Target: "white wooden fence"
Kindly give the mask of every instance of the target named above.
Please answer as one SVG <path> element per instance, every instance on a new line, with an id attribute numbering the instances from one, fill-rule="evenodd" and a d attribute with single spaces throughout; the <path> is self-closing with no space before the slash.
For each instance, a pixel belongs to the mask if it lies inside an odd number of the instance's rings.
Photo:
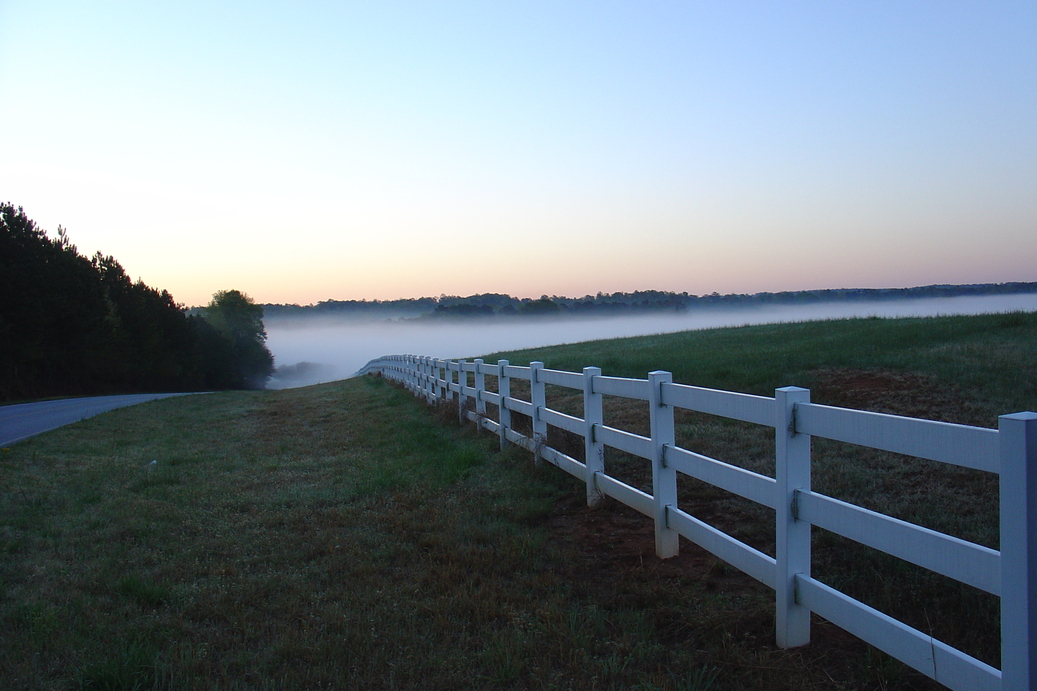
<path id="1" fill-rule="evenodd" d="M 676 555 L 681 535 L 776 591 L 776 644 L 787 649 L 809 642 L 811 611 L 954 690 L 1028 691 L 1037 687 L 1037 413 L 1027 412 L 1001 416 L 996 430 L 812 404 L 807 389 L 791 387 L 777 389 L 773 398 L 675 384 L 669 372 L 655 371 L 645 380 L 603 376 L 599 368 L 586 366 L 581 373 L 545 369 L 539 361 L 527 366 L 444 360 L 401 354 L 372 360 L 359 374 L 376 372 L 400 382 L 429 402 L 457 399 L 459 413 L 499 435 L 501 446 L 514 443 L 585 481 L 591 506 L 606 494 L 655 520 L 656 553 L 663 558 Z M 811 491 L 810 437 L 820 437 L 1000 474 L 1000 552 Z M 811 526 L 817 526 L 1001 597 L 1001 671 L 848 596 L 811 577 Z M 673 414 L 676 407 L 772 427 L 776 438 L 775 478 L 757 474 L 676 446 Z M 776 510 L 776 556 L 772 558 L 678 508 L 676 481 L 679 472 Z M 647 401 L 650 411 L 650 436 L 646 437 L 603 424 L 602 395 Z M 652 494 L 647 494 L 604 473 L 605 446 L 648 459 L 652 468 Z M 582 391 L 584 411 L 582 419 L 550 409 L 546 402 L 546 384 Z M 584 438 L 586 464 L 546 445 L 548 424 Z M 532 419 L 532 435 L 520 434 L 511 425 L 512 411 Z M 529 381 L 529 401 L 511 396 L 511 380 Z M 498 407 L 498 421 L 486 416 L 488 402 Z M 486 389 L 486 375 L 497 378 L 496 392 Z"/>

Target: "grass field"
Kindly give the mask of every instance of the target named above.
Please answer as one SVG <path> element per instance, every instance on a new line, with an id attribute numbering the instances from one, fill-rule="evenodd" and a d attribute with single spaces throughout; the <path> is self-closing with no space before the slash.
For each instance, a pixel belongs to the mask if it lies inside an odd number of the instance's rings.
<path id="1" fill-rule="evenodd" d="M 610 501 L 595 511 L 582 506 L 583 485 L 552 467 L 535 469 L 524 451 L 498 452 L 496 439 L 450 423 L 451 411 L 436 411 L 376 377 L 292 390 L 175 398 L 122 409 L 22 442 L 0 454 L 0 688 L 52 689 L 475 688 L 526 689 L 932 689 L 937 685 L 820 620 L 811 645 L 789 652 L 773 647 L 773 593 L 685 542 L 674 560 L 655 559 L 650 522 Z M 671 369 L 677 381 L 763 394 L 790 383 L 810 387 L 815 401 L 994 427 L 997 414 L 1037 408 L 1037 314 L 907 320 L 864 320 L 752 327 L 609 341 L 499 355 L 520 364 L 536 358 L 559 370 L 598 364 L 609 375 L 644 377 L 650 369 Z M 997 483 L 977 473 L 815 442 L 815 488 L 995 547 Z M 997 601 L 815 531 L 815 574 L 996 665 Z M 758 430 L 690 414 L 678 421 L 681 445 L 766 473 L 774 442 Z M 766 512 L 690 483 L 681 488 L 681 504 L 765 550 L 774 539 Z M 608 400 L 607 420 L 634 429 L 645 422 L 644 410 Z M 642 483 L 645 469 L 617 455 L 606 460 L 610 471 Z M 576 406 L 561 392 L 551 392 L 552 407 Z"/>

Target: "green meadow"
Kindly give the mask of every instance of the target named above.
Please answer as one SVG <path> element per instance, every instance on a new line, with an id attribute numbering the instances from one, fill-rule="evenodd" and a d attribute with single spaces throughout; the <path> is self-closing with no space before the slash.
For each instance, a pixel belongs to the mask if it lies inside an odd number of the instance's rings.
<path id="1" fill-rule="evenodd" d="M 655 558 L 650 520 L 612 501 L 588 510 L 582 483 L 553 467 L 535 465 L 524 450 L 499 451 L 496 437 L 457 423 L 456 406 L 432 408 L 380 377 L 368 377 L 292 390 L 220 393 L 167 399 L 113 411 L 0 450 L 0 688 L 21 689 L 933 689 L 941 687 L 826 622 L 815 620 L 812 644 L 792 651 L 774 647 L 773 592 L 686 542 L 673 560 Z M 816 402 L 993 427 L 999 414 L 1037 409 L 1037 312 L 893 320 L 867 319 L 747 327 L 594 342 L 483 356 L 576 371 L 593 364 L 609 375 L 643 378 L 650 370 L 670 370 L 678 382 L 769 395 L 778 386 L 808 386 Z M 814 440 L 815 490 L 997 548 L 997 480 L 988 474 Z M 998 665 L 998 599 L 815 529 L 814 576 L 991 664 Z M 773 473 L 773 432 L 688 412 L 677 417 L 679 444 L 760 473 Z M 680 485 L 681 506 L 764 551 L 773 550 L 773 513 L 696 482 Z M 606 399 L 606 422 L 638 432 L 648 424 L 643 403 Z M 616 453 L 606 457 L 606 470 L 635 486 L 650 485 L 645 463 Z M 580 398 L 564 390 L 549 390 L 549 405 L 579 415 Z M 578 444 L 553 430 L 551 443 L 578 456 Z"/>

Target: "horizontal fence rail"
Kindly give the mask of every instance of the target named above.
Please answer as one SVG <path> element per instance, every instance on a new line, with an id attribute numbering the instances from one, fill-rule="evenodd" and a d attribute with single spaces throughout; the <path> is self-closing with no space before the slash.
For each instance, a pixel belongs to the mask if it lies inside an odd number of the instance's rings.
<path id="1" fill-rule="evenodd" d="M 996 430 L 841 408 L 810 403 L 808 390 L 791 387 L 777 389 L 773 398 L 672 383 L 668 372 L 652 372 L 647 380 L 602 376 L 599 368 L 587 367 L 580 373 L 546 369 L 541 362 L 519 367 L 502 360 L 496 363 L 456 361 L 409 355 L 393 355 L 372 360 L 359 374 L 375 373 L 399 382 L 430 403 L 456 400 L 459 417 L 499 435 L 501 448 L 514 443 L 585 482 L 590 506 L 606 495 L 655 520 L 657 554 L 664 558 L 677 554 L 677 535 L 682 536 L 776 591 L 776 641 L 783 648 L 809 643 L 812 611 L 955 691 L 1022 691 L 1037 688 L 1037 413 L 1027 412 L 1001 416 Z M 995 550 L 811 491 L 810 437 L 820 437 L 1000 475 L 1000 551 Z M 811 577 L 810 535 L 814 525 L 1001 598 L 1001 670 L 996 669 Z M 775 435 L 775 478 L 761 475 L 675 445 L 673 412 L 678 408 L 771 427 Z M 676 490 L 677 474 L 691 477 L 775 510 L 776 557 L 761 552 L 680 509 Z M 649 437 L 603 424 L 602 395 L 648 402 L 651 426 Z M 652 462 L 652 494 L 604 473 L 604 448 L 614 448 Z M 583 393 L 583 418 L 548 408 L 545 388 L 547 384 Z M 583 439 L 584 463 L 547 444 L 548 425 Z M 512 424 L 512 412 L 529 418 L 519 431 Z M 513 395 L 513 382 L 522 382 L 523 398 Z M 494 391 L 486 388 L 486 377 L 495 380 Z"/>

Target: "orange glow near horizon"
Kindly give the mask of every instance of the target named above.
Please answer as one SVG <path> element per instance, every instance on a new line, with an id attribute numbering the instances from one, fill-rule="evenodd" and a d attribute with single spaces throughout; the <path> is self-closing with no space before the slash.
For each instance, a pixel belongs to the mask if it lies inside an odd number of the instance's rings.
<path id="1" fill-rule="evenodd" d="M 243 25 L 216 4 L 120 11 L 116 6 L 70 6 L 62 13 L 25 1 L 0 3 L 0 86 L 33 106 L 0 111 L 1 130 L 14 133 L 0 159 L 0 193 L 53 233 L 62 224 L 83 254 L 112 254 L 129 273 L 187 305 L 205 305 L 216 290 L 236 288 L 265 303 L 310 304 L 331 299 L 381 300 L 490 292 L 529 297 L 654 289 L 698 294 L 1037 280 L 1037 132 L 1031 118 L 1037 97 L 1037 37 L 1028 5 L 814 5 L 748 13 L 736 6 L 680 3 L 599 7 L 592 23 L 577 6 L 558 5 L 546 23 L 536 9 L 493 5 L 479 10 L 405 2 L 405 9 L 321 2 L 290 13 L 263 5 Z"/>

